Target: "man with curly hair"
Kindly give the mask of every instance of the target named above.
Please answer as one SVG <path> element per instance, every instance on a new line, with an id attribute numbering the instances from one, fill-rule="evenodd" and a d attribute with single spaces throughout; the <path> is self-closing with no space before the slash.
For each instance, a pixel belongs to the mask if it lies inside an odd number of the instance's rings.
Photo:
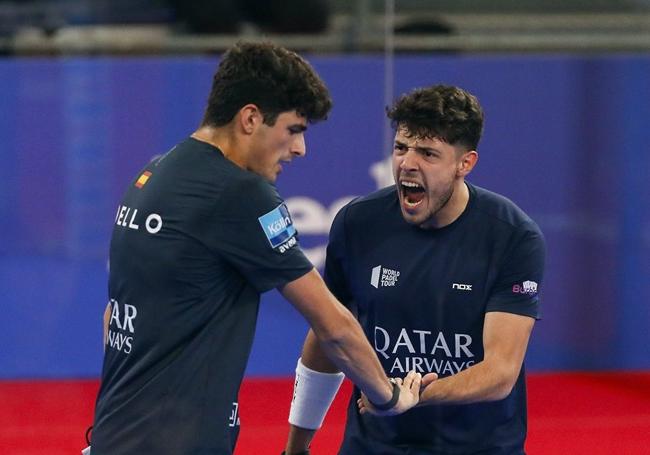
<path id="1" fill-rule="evenodd" d="M 269 43 L 240 43 L 227 51 L 216 72 L 203 121 L 192 135 L 146 166 L 130 184 L 118 208 L 110 248 L 109 302 L 105 315 L 105 353 L 91 441 L 93 455 L 151 454 L 160 455 L 202 454 L 227 455 L 233 451 L 240 428 L 238 394 L 252 342 L 261 293 L 276 287 L 307 319 L 328 357 L 366 393 L 370 400 L 391 413 L 401 412 L 417 404 L 421 375 L 412 372 L 404 385 L 391 384 L 353 315 L 335 299 L 299 247 L 297 233 L 285 204 L 273 185 L 285 164 L 306 154 L 304 134 L 308 123 L 325 119 L 332 105 L 328 90 L 310 65 L 295 53 Z"/>
<path id="2" fill-rule="evenodd" d="M 525 379 L 523 361 L 534 322 L 540 316 L 538 294 L 545 261 L 545 242 L 537 225 L 510 200 L 465 181 L 479 159 L 477 149 L 483 126 L 483 113 L 476 97 L 454 86 L 436 85 L 403 95 L 387 113 L 396 130 L 392 156 L 394 185 L 353 201 L 338 212 L 331 229 L 326 261 L 325 281 L 336 297 L 355 312 L 387 375 L 400 378 L 412 368 L 424 375 L 419 406 L 400 415 L 387 417 L 355 387 L 349 406 L 345 434 L 339 455 L 523 454 L 527 423 Z M 286 451 L 288 455 L 307 451 L 317 425 L 305 426 L 294 418 L 306 406 L 297 383 L 289 421 L 291 425 Z M 323 345 L 309 332 L 298 364 L 318 372 L 333 374 L 338 368 L 323 354 Z"/>

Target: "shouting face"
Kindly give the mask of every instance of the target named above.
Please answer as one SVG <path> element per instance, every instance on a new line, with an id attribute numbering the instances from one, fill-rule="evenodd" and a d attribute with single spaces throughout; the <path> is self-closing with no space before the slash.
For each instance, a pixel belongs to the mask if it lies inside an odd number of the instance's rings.
<path id="1" fill-rule="evenodd" d="M 475 151 L 464 151 L 458 146 L 452 145 L 437 138 L 421 138 L 410 135 L 406 129 L 402 127 L 396 133 L 392 157 L 393 169 L 402 215 L 407 222 L 425 228 L 440 227 L 451 222 L 462 213 L 467 202 L 463 195 L 467 191 L 464 182 L 464 177 L 472 168 L 476 161 L 477 155 Z"/>

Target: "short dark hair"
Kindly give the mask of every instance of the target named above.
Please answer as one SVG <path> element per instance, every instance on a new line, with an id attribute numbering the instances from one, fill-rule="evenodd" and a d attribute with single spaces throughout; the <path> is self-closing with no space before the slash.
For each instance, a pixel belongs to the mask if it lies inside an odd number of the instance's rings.
<path id="1" fill-rule="evenodd" d="M 461 88 L 444 85 L 434 85 L 426 88 L 419 88 L 407 94 L 401 96 L 392 107 L 387 108 L 387 114 L 394 128 L 405 128 L 411 136 L 426 138 L 437 138 L 452 145 L 460 145 L 470 150 L 476 150 L 483 130 L 483 111 L 476 97 Z"/>
<path id="2" fill-rule="evenodd" d="M 222 126 L 230 122 L 242 107 L 250 103 L 257 105 L 264 116 L 264 123 L 273 126 L 280 113 L 296 110 L 298 114 L 312 123 L 326 118 L 332 104 L 328 89 L 308 62 L 294 52 L 268 42 L 261 43 L 239 42 L 228 50 L 224 55 L 213 78 L 213 82 L 202 124 L 213 126 Z"/>

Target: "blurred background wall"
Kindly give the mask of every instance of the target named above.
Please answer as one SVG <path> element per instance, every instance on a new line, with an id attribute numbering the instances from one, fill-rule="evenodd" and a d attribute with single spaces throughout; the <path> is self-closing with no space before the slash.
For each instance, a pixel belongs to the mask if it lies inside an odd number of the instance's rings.
<path id="1" fill-rule="evenodd" d="M 101 366 L 101 316 L 107 300 L 107 253 L 110 234 L 120 196 L 142 166 L 194 131 L 201 117 L 220 51 L 238 39 L 269 39 L 304 52 L 330 87 L 335 105 L 329 120 L 309 128 L 307 158 L 292 163 L 277 184 L 290 207 L 305 249 L 315 265 L 322 266 L 327 232 L 335 211 L 348 200 L 391 183 L 390 167 L 386 159 L 392 135 L 383 110 L 401 92 L 436 83 L 459 85 L 478 96 L 486 113 L 485 133 L 479 148 L 480 160 L 469 181 L 509 196 L 536 220 L 548 239 L 547 275 L 542 289 L 543 319 L 536 325 L 527 359 L 528 370 L 650 370 L 650 191 L 645 180 L 650 171 L 650 3 L 645 1 L 401 1 L 229 2 L 99 1 L 0 1 L 0 259 L 0 379 L 98 377 Z M 273 292 L 263 296 L 256 339 L 248 370 L 250 376 L 290 376 L 307 327 L 290 305 Z M 306 4 L 311 15 L 295 15 Z"/>

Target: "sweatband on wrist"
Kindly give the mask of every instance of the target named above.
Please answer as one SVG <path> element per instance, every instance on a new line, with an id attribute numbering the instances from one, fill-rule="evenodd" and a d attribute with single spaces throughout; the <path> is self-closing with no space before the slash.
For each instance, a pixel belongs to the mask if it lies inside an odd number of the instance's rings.
<path id="1" fill-rule="evenodd" d="M 393 387 L 393 391 L 391 399 L 387 402 L 383 404 L 377 404 L 369 400 L 370 404 L 376 409 L 380 411 L 385 411 L 389 410 L 394 407 L 397 403 L 399 399 L 400 393 L 400 388 L 396 382 L 390 381 Z"/>
<path id="2" fill-rule="evenodd" d="M 290 424 L 304 429 L 315 430 L 320 427 L 329 408 L 345 376 L 343 373 L 325 373 L 312 370 L 305 366 L 299 358 L 297 363 L 293 397 L 288 420 Z"/>

